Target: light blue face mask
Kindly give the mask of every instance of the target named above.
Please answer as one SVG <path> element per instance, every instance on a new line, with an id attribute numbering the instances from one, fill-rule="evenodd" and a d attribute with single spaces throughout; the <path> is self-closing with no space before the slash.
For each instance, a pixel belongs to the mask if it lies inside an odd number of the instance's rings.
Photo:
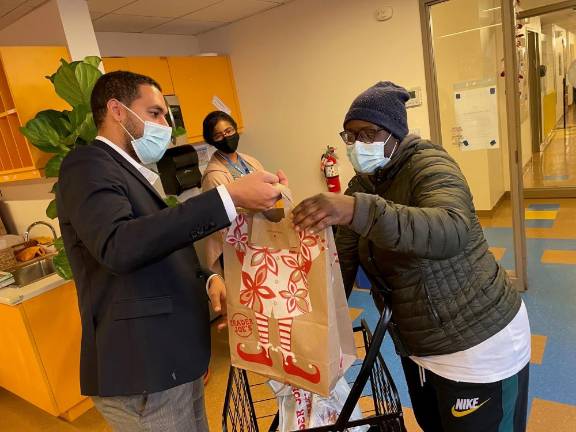
<path id="1" fill-rule="evenodd" d="M 135 139 L 125 127 L 120 123 L 122 127 L 131 138 L 132 145 L 141 163 L 145 165 L 158 162 L 164 154 L 170 142 L 172 134 L 172 127 L 162 125 L 149 121 L 144 121 L 132 110 L 120 102 L 124 107 L 144 123 L 144 129 L 142 137 Z"/>
<path id="2" fill-rule="evenodd" d="M 384 156 L 384 148 L 392 135 L 389 135 L 385 142 L 375 142 L 368 144 L 357 140 L 353 145 L 347 145 L 347 155 L 356 172 L 360 174 L 372 174 L 379 168 L 383 167 L 389 163 L 397 147 L 397 143 L 389 157 Z"/>

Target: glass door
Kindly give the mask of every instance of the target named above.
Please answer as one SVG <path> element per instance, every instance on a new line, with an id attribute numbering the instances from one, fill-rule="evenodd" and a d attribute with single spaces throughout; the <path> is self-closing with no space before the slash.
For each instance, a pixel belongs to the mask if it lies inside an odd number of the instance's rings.
<path id="1" fill-rule="evenodd" d="M 518 24 L 517 32 L 520 73 L 527 76 L 529 87 L 527 100 L 521 99 L 520 104 L 530 105 L 531 114 L 530 119 L 521 119 L 524 178 L 525 195 L 533 198 L 576 197 L 576 103 L 574 95 L 576 86 L 576 12 L 571 2 L 537 2 L 533 0 L 521 3 L 523 10 L 518 12 Z"/>
<path id="2" fill-rule="evenodd" d="M 515 166 L 517 156 L 516 149 L 509 145 L 509 116 L 507 112 L 508 103 L 505 90 L 507 83 L 503 29 L 503 14 L 501 0 L 459 0 L 431 1 L 421 0 L 421 8 L 427 68 L 427 85 L 431 123 L 432 138 L 443 145 L 448 152 L 459 164 L 468 182 L 474 198 L 475 207 L 493 254 L 515 279 L 518 289 L 523 290 L 526 285 L 523 244 L 523 229 L 518 229 L 523 223 L 523 213 L 518 195 L 519 188 L 516 170 L 511 173 L 511 166 Z"/>

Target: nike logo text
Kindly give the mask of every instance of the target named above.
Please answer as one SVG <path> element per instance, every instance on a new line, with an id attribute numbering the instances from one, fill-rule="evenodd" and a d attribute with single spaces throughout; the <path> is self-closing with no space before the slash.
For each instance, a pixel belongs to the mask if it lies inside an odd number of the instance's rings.
<path id="1" fill-rule="evenodd" d="M 483 405 L 491 399 L 489 399 L 479 404 L 479 398 L 472 398 L 470 399 L 466 398 L 457 398 L 455 405 L 451 408 L 451 412 L 454 417 L 462 417 L 471 414 L 477 410 Z"/>

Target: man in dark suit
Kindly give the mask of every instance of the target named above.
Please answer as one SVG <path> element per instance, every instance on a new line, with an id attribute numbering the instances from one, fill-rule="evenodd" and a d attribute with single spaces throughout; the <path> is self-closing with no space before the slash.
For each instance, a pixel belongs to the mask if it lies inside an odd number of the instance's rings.
<path id="1" fill-rule="evenodd" d="M 207 272 L 200 265 L 193 245 L 195 241 L 227 226 L 236 216 L 235 206 L 256 209 L 272 207 L 280 194 L 273 184 L 286 181 L 281 171 L 276 175 L 264 172 L 248 175 L 227 186 L 204 193 L 170 209 L 153 187 L 158 175 L 144 166 L 161 158 L 170 140 L 171 130 L 166 123 L 167 108 L 159 85 L 149 77 L 120 71 L 103 75 L 96 83 L 91 98 L 92 111 L 99 135 L 93 143 L 70 152 L 61 165 L 57 198 L 61 231 L 76 283 L 82 322 L 81 375 L 81 393 L 92 396 L 96 406 L 116 431 L 208 431 L 204 403 L 203 376 L 207 369 L 210 356 L 209 297 L 217 311 L 225 308 L 225 286 L 220 277 Z"/>

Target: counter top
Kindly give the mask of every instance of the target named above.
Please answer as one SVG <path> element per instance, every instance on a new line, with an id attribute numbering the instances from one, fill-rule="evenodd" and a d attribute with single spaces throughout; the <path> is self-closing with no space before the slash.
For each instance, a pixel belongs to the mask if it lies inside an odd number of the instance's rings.
<path id="1" fill-rule="evenodd" d="M 56 274 L 51 275 L 38 280 L 30 284 L 17 288 L 10 286 L 0 289 L 0 304 L 15 305 L 22 303 L 22 302 L 69 282 Z"/>

